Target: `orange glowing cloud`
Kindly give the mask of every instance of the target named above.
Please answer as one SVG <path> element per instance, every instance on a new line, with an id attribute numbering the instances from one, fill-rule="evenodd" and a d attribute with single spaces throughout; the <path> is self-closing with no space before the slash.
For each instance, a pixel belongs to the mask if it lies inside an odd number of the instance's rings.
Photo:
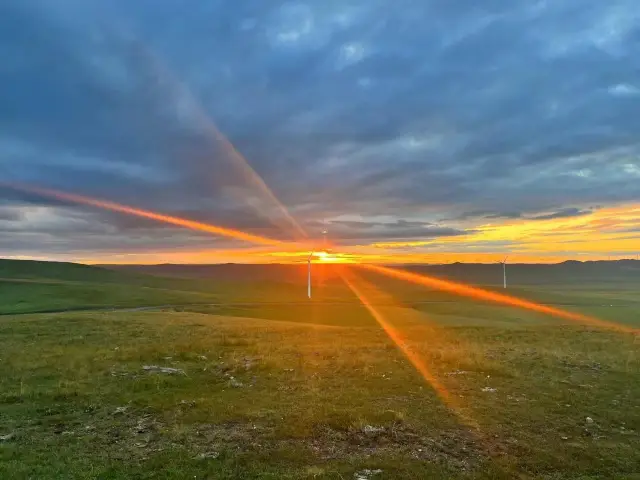
<path id="1" fill-rule="evenodd" d="M 592 259 L 601 259 L 608 258 L 611 252 L 616 252 L 618 258 L 638 253 L 640 242 L 640 204 L 628 204 L 614 207 L 598 209 L 586 214 L 570 218 L 526 219 L 510 220 L 506 222 L 475 225 L 468 228 L 466 235 L 461 235 L 412 241 L 378 242 L 359 247 L 378 249 L 381 259 L 385 256 L 385 250 L 393 250 L 417 258 L 423 255 L 427 257 L 432 254 L 407 252 L 407 250 L 422 247 L 436 247 L 440 250 L 432 255 L 440 255 L 440 261 L 458 260 L 465 255 L 485 256 L 488 260 L 493 261 L 482 250 L 492 250 L 497 242 L 504 245 L 501 250 L 522 254 L 520 261 L 528 261 L 523 258 L 527 257 L 534 261 L 547 261 L 540 257 L 548 257 L 552 262 L 574 257 L 578 255 L 585 255 Z M 465 253 L 464 250 L 473 250 L 473 253 Z"/>

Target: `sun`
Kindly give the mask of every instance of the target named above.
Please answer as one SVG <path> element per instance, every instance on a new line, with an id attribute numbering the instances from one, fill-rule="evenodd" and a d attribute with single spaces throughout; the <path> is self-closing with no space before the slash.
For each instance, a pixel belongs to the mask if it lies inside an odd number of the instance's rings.
<path id="1" fill-rule="evenodd" d="M 345 263 L 349 262 L 349 259 L 342 255 L 324 251 L 313 252 L 313 256 L 317 258 L 320 262 L 327 263 Z"/>
<path id="2" fill-rule="evenodd" d="M 326 262 L 330 261 L 334 259 L 334 257 L 331 253 L 324 251 L 313 252 L 313 256 L 318 258 L 321 261 Z"/>

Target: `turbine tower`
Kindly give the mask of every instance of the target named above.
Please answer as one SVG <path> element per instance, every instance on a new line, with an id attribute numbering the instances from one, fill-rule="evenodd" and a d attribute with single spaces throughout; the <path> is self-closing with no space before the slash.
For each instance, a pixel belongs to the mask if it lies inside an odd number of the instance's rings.
<path id="1" fill-rule="evenodd" d="M 311 264 L 313 255 L 313 251 L 311 251 L 308 258 L 308 298 L 311 299 Z"/>
<path id="2" fill-rule="evenodd" d="M 505 257 L 501 263 L 502 263 L 503 267 L 503 288 L 506 289 L 507 287 L 506 267 L 508 257 L 509 256 L 505 256 Z"/>
<path id="3" fill-rule="evenodd" d="M 307 287 L 308 298 L 311 299 L 312 295 L 311 276 L 312 260 L 314 253 L 313 249 L 309 254 L 308 261 L 308 283 Z M 323 225 L 324 227 L 322 231 L 323 238 L 322 251 L 326 253 L 327 241 L 327 234 L 328 232 L 326 228 L 326 221 L 323 220 Z"/>

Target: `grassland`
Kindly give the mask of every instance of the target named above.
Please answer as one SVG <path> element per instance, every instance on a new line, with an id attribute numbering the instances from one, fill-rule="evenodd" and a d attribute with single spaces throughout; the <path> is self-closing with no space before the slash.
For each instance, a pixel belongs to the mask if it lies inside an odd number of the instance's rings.
<path id="1" fill-rule="evenodd" d="M 235 282 L 201 279 L 170 279 L 94 269 L 82 279 L 61 266 L 54 272 L 32 271 L 30 275 L 5 272 L 0 288 L 0 307 L 8 314 L 0 317 L 0 478 L 76 479 L 165 478 L 231 479 L 240 478 L 342 479 L 365 478 L 449 479 L 532 478 L 559 479 L 640 479 L 640 344 L 634 335 L 598 330 L 518 310 L 466 301 L 452 302 L 450 296 L 379 279 L 377 284 L 399 301 L 395 305 L 380 297 L 375 308 L 403 338 L 403 348 L 428 366 L 431 383 L 422 377 L 364 307 L 342 285 L 328 280 L 313 302 L 302 304 L 303 296 L 287 285 L 265 280 L 248 283 L 244 292 Z M 628 283 L 614 288 L 604 279 L 583 289 L 577 284 L 548 290 L 536 285 L 516 291 L 522 296 L 566 302 L 573 310 L 640 327 L 638 284 Z M 21 305 L 19 312 L 84 307 L 107 305 L 134 306 L 136 302 L 177 305 L 154 311 L 90 311 L 16 315 L 15 301 L 20 295 L 33 303 Z M 250 304 L 266 295 L 272 304 Z M 86 291 L 95 291 L 95 297 L 81 299 Z"/>

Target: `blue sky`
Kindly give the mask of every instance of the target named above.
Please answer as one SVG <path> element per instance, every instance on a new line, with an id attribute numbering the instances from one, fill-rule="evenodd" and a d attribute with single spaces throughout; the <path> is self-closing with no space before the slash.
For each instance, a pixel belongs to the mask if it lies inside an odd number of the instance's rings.
<path id="1" fill-rule="evenodd" d="M 2 183 L 20 182 L 98 197 L 281 238 L 289 236 L 274 205 L 246 175 L 218 132 L 223 133 L 308 232 L 318 232 L 325 220 L 336 239 L 350 246 L 470 236 L 455 248 L 478 249 L 472 237 L 478 225 L 575 217 L 640 201 L 640 10 L 635 0 L 492 1 L 385 1 L 325 0 L 316 2 L 177 0 L 152 1 L 4 0 L 0 4 L 0 176 Z M 0 255 L 36 255 L 54 258 L 75 254 L 88 257 L 146 250 L 233 248 L 239 243 L 127 217 L 0 189 Z M 485 251 L 511 251 L 518 245 L 500 241 L 484 244 Z M 436 251 L 440 246 L 430 244 L 423 251 Z"/>

